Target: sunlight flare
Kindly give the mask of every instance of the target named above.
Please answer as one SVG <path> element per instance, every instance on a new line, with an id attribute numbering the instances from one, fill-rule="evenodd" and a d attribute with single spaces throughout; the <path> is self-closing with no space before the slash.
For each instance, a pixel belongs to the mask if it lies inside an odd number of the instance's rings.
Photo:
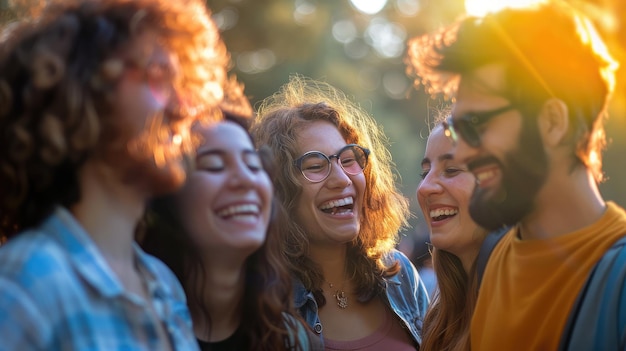
<path id="1" fill-rule="evenodd" d="M 492 0 L 465 0 L 465 7 L 467 14 L 480 17 L 492 12 L 496 12 L 505 8 L 520 8 L 532 6 L 543 3 L 547 2 L 547 0 L 500 0 L 496 1 Z"/>

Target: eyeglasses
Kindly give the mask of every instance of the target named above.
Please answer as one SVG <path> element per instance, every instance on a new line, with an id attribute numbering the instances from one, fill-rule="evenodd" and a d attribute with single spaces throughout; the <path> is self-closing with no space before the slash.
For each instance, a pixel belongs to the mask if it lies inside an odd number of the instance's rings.
<path id="1" fill-rule="evenodd" d="M 451 139 L 456 144 L 460 136 L 470 147 L 478 147 L 481 143 L 478 127 L 491 119 L 512 109 L 517 107 L 513 104 L 508 105 L 494 110 L 482 112 L 470 112 L 456 119 L 451 116 L 443 123 L 445 135 Z"/>
<path id="2" fill-rule="evenodd" d="M 328 156 L 321 152 L 317 151 L 309 151 L 294 161 L 294 165 L 299 169 L 304 177 L 311 182 L 316 183 L 323 181 L 328 177 L 331 171 L 331 159 L 336 158 L 338 163 L 346 174 L 355 175 L 362 173 L 367 165 L 368 158 L 370 150 L 355 144 L 349 144 L 342 148 L 337 154 Z"/>

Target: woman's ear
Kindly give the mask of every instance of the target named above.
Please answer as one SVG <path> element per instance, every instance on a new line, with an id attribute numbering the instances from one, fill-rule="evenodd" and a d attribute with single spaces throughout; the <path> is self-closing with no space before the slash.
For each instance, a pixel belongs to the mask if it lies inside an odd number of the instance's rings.
<path id="1" fill-rule="evenodd" d="M 561 145 L 566 142 L 570 127 L 569 113 L 567 105 L 562 100 L 555 98 L 549 98 L 543 105 L 539 115 L 538 127 L 544 145 L 548 147 L 555 147 Z"/>

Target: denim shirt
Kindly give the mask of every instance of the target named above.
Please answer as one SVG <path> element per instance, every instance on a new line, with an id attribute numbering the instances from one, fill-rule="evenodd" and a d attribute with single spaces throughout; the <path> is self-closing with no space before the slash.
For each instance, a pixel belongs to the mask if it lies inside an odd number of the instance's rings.
<path id="1" fill-rule="evenodd" d="M 401 268 L 397 274 L 389 278 L 385 278 L 385 300 L 395 314 L 401 320 L 403 325 L 410 333 L 414 341 L 421 346 L 422 327 L 423 321 L 429 302 L 429 297 L 416 269 L 409 259 L 400 251 L 394 250 L 391 254 L 385 261 L 388 262 L 399 261 Z M 318 307 L 311 291 L 307 291 L 301 282 L 297 278 L 294 281 L 294 292 L 295 306 L 303 318 L 309 325 L 320 337 L 323 342 L 323 327 L 320 321 L 318 313 Z"/>
<path id="2" fill-rule="evenodd" d="M 148 300 L 126 290 L 91 237 L 66 208 L 59 207 L 40 226 L 14 237 L 0 247 L 0 351 L 22 350 L 114 350 L 163 350 L 163 340 L 157 335 L 158 322 L 163 326 L 174 350 L 198 350 L 183 289 L 174 274 L 160 261 L 144 252 L 135 244 L 133 248 L 138 269 L 150 295 Z M 150 306 L 158 320 L 150 312 Z"/>

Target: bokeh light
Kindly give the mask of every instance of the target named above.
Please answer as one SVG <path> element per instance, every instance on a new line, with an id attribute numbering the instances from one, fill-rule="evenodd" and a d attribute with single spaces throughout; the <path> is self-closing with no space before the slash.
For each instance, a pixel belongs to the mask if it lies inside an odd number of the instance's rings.
<path id="1" fill-rule="evenodd" d="M 214 14 L 213 18 L 220 31 L 224 31 L 228 30 L 232 28 L 237 24 L 239 16 L 236 8 L 232 7 L 227 7 L 219 12 Z"/>
<path id="2" fill-rule="evenodd" d="M 335 23 L 332 27 L 332 34 L 335 40 L 341 43 L 348 43 L 352 41 L 356 38 L 358 33 L 355 25 L 352 21 L 346 20 L 340 20 Z"/>
<path id="3" fill-rule="evenodd" d="M 365 39 L 382 57 L 389 58 L 398 57 L 403 54 L 406 45 L 405 40 L 407 36 L 406 32 L 403 27 L 396 23 L 390 22 L 384 18 L 375 18 L 369 24 L 365 32 Z"/>
<path id="4" fill-rule="evenodd" d="M 411 82 L 404 73 L 403 71 L 392 71 L 384 73 L 382 80 L 382 83 L 386 93 L 389 97 L 396 100 L 405 99 L 407 91 L 411 86 Z"/>
<path id="5" fill-rule="evenodd" d="M 242 72 L 251 74 L 263 72 L 268 70 L 273 67 L 276 63 L 276 56 L 274 52 L 268 49 L 261 49 L 254 51 L 248 52 L 244 52 L 238 55 L 236 61 L 237 66 Z"/>
<path id="6" fill-rule="evenodd" d="M 304 0 L 295 0 L 295 9 L 293 14 L 295 22 L 301 25 L 305 25 L 309 24 L 313 22 L 315 18 L 315 14 L 317 9 L 316 5 L 308 1 Z"/>
<path id="7" fill-rule="evenodd" d="M 397 0 L 395 3 L 396 8 L 399 12 L 401 14 L 404 16 L 411 17 L 409 16 L 414 16 L 419 12 L 421 8 L 420 3 L 418 0 Z"/>
<path id="8" fill-rule="evenodd" d="M 351 0 L 352 5 L 358 10 L 366 14 L 372 15 L 377 13 L 381 11 L 385 6 L 388 0 Z"/>

